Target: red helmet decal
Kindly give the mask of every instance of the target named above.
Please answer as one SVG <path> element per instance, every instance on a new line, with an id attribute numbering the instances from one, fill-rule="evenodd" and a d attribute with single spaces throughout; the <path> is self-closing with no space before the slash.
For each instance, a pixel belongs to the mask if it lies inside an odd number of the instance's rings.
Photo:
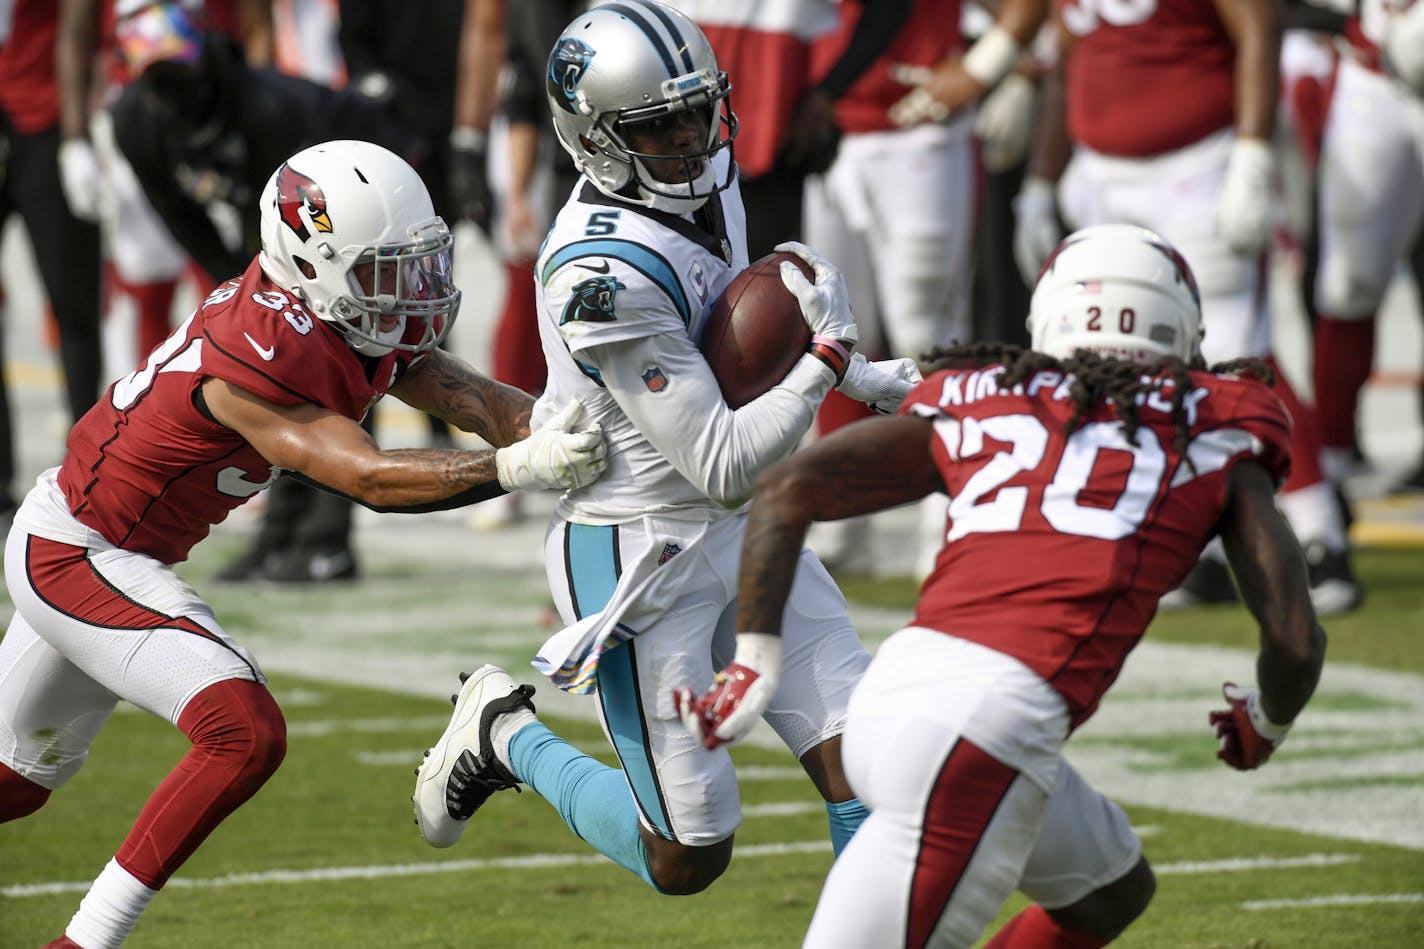
<path id="1" fill-rule="evenodd" d="M 325 196 L 320 186 L 314 180 L 291 167 L 287 162 L 277 172 L 276 183 L 278 211 L 284 223 L 304 242 L 310 237 L 311 233 L 299 213 L 301 208 L 305 207 L 316 231 L 331 233 L 332 227 L 328 216 Z"/>

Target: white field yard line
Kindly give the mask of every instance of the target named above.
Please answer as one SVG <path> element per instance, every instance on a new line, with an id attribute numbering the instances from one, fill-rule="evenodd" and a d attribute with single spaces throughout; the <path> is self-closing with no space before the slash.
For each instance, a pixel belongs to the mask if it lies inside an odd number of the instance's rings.
<path id="1" fill-rule="evenodd" d="M 595 854 L 535 854 L 520 857 L 490 858 L 407 864 L 335 867 L 304 870 L 274 870 L 195 879 L 175 876 L 166 886 L 170 889 L 211 889 L 245 885 L 310 883 L 483 871 L 493 869 L 530 869 L 609 864 L 608 858 Z M 1233 859 L 1153 866 L 1157 874 L 1255 871 L 1263 869 L 1328 866 L 1358 861 L 1358 854 L 1312 854 L 1299 857 Z M 824 840 L 738 847 L 734 855 L 736 859 L 777 857 L 830 851 L 830 843 Z M 92 881 L 13 885 L 0 888 L 0 897 L 19 898 L 88 891 Z"/>
<path id="2" fill-rule="evenodd" d="M 1337 894 L 1325 896 L 1302 898 L 1248 901 L 1241 904 L 1242 909 L 1257 911 L 1290 908 L 1310 908 L 1386 904 L 1407 904 L 1424 903 L 1424 893 L 1404 893 L 1400 894 Z"/>
<path id="3" fill-rule="evenodd" d="M 1224 681 L 1253 682 L 1256 655 L 1248 650 L 1156 643 L 1149 636 L 1133 654 L 1097 714 L 1067 743 L 1067 757 L 1094 787 L 1121 803 L 1233 820 L 1343 839 L 1387 844 L 1424 851 L 1424 676 L 1327 661 L 1313 704 L 1305 710 L 1281 751 L 1263 769 L 1239 773 L 1214 760 L 1201 768 L 1178 765 L 1169 753 L 1143 749 L 1144 743 L 1170 748 L 1215 746 L 1206 713 L 1223 705 L 1219 685 Z M 467 668 L 481 657 L 350 649 L 334 664 L 328 652 L 274 641 L 264 645 L 263 664 L 269 670 L 448 699 L 453 668 Z M 592 720 L 595 706 L 590 697 L 562 694 L 529 667 L 510 669 L 517 680 L 537 685 L 540 714 Z M 747 740 L 762 747 L 783 747 L 769 728 L 761 726 Z M 884 615 L 864 616 L 852 609 L 857 625 L 878 634 Z M 433 743 L 444 723 L 434 722 L 428 738 Z"/>

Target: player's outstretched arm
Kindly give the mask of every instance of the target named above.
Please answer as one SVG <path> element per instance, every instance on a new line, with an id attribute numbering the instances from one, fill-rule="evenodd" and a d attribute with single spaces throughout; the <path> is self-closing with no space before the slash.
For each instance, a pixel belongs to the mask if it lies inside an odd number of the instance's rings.
<path id="1" fill-rule="evenodd" d="M 572 402 L 528 437 L 504 448 L 475 450 L 419 449 L 382 450 L 357 423 L 337 413 L 309 403 L 283 407 L 225 381 L 209 378 L 202 385 L 202 396 L 211 416 L 243 437 L 273 465 L 294 471 L 309 480 L 379 511 L 419 512 L 467 505 L 514 489 L 560 489 L 584 486 L 596 479 L 606 465 L 606 446 L 600 429 L 576 430 L 583 406 Z"/>
<path id="2" fill-rule="evenodd" d="M 674 700 L 687 729 L 708 748 L 742 739 L 760 718 L 775 691 L 780 665 L 780 624 L 810 522 L 865 514 L 907 503 L 944 488 L 931 457 L 932 422 L 915 416 L 864 420 L 841 429 L 765 471 L 758 480 L 744 541 L 738 588 L 738 627 L 736 657 L 699 696 L 686 687 L 674 691 Z"/>
<path id="3" fill-rule="evenodd" d="M 1245 770 L 1265 763 L 1316 688 L 1324 658 L 1326 635 L 1318 623 L 1309 596 L 1307 567 L 1296 537 L 1276 506 L 1272 478 L 1263 466 L 1252 461 L 1234 465 L 1230 475 L 1227 504 L 1221 523 L 1221 537 L 1243 598 L 1260 626 L 1260 650 L 1257 662 L 1258 689 L 1242 688 L 1228 682 L 1224 691 L 1230 708 L 1210 716 L 1222 745 L 1218 756 L 1234 767 Z"/>
<path id="4" fill-rule="evenodd" d="M 517 388 L 501 383 L 482 374 L 461 359 L 443 350 L 435 350 L 417 362 L 390 390 L 390 394 L 413 407 L 445 420 L 462 431 L 475 433 L 492 445 L 502 448 L 528 436 L 534 397 Z"/>

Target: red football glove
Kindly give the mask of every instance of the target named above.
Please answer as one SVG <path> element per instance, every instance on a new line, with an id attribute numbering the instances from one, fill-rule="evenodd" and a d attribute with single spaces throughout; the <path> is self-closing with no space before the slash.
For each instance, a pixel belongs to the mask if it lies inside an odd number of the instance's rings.
<path id="1" fill-rule="evenodd" d="M 709 750 L 741 740 L 750 732 L 761 718 L 778 686 L 781 657 L 780 636 L 757 633 L 738 633 L 735 660 L 716 676 L 712 685 L 703 693 L 695 697 L 689 687 L 675 689 L 673 695 L 675 706 L 688 731 Z"/>
<path id="2" fill-rule="evenodd" d="M 1258 689 L 1237 687 L 1234 683 L 1226 682 L 1223 687 L 1223 693 L 1230 706 L 1228 710 L 1214 711 L 1209 714 L 1209 723 L 1214 726 L 1216 735 L 1220 742 L 1217 757 L 1237 770 L 1251 770 L 1265 763 L 1284 739 L 1291 726 L 1273 723 L 1260 706 Z"/>

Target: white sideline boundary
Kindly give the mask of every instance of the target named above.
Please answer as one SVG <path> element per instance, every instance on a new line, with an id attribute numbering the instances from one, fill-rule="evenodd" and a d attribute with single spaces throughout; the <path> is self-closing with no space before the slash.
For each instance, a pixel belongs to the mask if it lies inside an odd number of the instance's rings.
<path id="1" fill-rule="evenodd" d="M 518 857 L 476 859 L 407 864 L 336 867 L 305 870 L 274 870 L 196 879 L 176 877 L 168 882 L 166 889 L 210 889 L 251 885 L 312 883 L 470 872 L 498 869 L 539 869 L 555 867 L 604 865 L 610 862 L 600 854 L 535 854 Z M 1360 855 L 1340 853 L 1281 858 L 1262 857 L 1154 865 L 1157 874 L 1196 874 L 1341 865 L 1360 861 Z M 830 851 L 829 841 L 821 840 L 737 847 L 733 859 L 776 857 Z M 19 899 L 29 897 L 88 891 L 92 881 L 13 885 L 0 888 L 0 896 Z M 1412 902 L 1424 899 L 1424 895 L 1406 894 L 1401 896 L 1376 898 L 1393 902 Z M 1324 900 L 1354 899 L 1349 897 L 1319 897 Z M 1264 909 L 1273 901 L 1258 901 Z M 1291 905 L 1299 901 L 1275 901 Z"/>

